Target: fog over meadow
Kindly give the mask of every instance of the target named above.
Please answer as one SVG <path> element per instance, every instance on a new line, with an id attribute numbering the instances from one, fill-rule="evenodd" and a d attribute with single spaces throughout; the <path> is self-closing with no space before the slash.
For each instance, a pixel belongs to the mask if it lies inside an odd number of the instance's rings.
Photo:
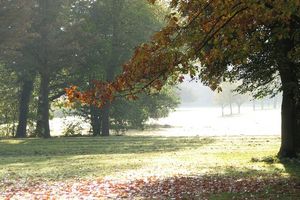
<path id="1" fill-rule="evenodd" d="M 174 128 L 163 130 L 160 132 L 165 135 L 176 135 L 180 136 L 189 135 L 197 135 L 201 136 L 212 135 L 274 135 L 280 135 L 280 128 L 281 124 L 280 117 L 280 101 L 277 102 L 277 107 L 274 109 L 273 100 L 267 97 L 263 102 L 256 102 L 256 109 L 253 108 L 253 100 L 250 99 L 242 105 L 240 114 L 238 114 L 237 106 L 233 104 L 233 115 L 230 115 L 230 111 L 228 106 L 225 107 L 224 112 L 225 116 L 222 117 L 222 112 L 220 106 L 218 106 L 214 100 L 215 93 L 211 91 L 208 87 L 204 86 L 200 83 L 192 82 L 185 82 L 179 86 L 180 90 L 181 104 L 179 108 L 178 108 L 166 118 L 160 119 L 154 122 L 163 125 L 168 125 Z"/>
<path id="2" fill-rule="evenodd" d="M 267 98 L 263 101 L 256 101 L 256 109 L 253 108 L 253 99 L 249 98 L 241 107 L 240 115 L 236 106 L 234 103 L 232 107 L 233 114 L 231 116 L 229 106 L 225 106 L 224 111 L 224 116 L 222 116 L 222 111 L 220 106 L 215 101 L 215 97 L 217 94 L 207 87 L 198 82 L 190 81 L 192 82 L 187 81 L 178 86 L 178 93 L 181 99 L 181 103 L 178 108 L 167 117 L 156 120 L 154 119 L 149 120 L 148 124 L 159 124 L 161 128 L 153 130 L 146 130 L 149 134 L 171 136 L 209 136 L 254 135 L 280 135 L 280 128 L 281 124 L 280 115 L 280 100 L 278 100 L 276 109 L 274 108 L 273 99 Z M 88 133 L 89 128 L 89 124 L 81 120 L 77 117 L 68 117 L 64 119 L 60 118 L 54 118 L 50 123 L 53 135 L 60 135 L 64 128 L 65 124 L 71 121 L 80 123 L 83 133 Z"/>

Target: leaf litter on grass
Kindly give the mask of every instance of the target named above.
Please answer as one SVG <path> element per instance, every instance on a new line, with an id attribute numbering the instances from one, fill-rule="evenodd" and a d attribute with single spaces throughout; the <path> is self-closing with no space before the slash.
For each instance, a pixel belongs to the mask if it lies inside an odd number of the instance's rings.
<path id="1" fill-rule="evenodd" d="M 71 182 L 42 182 L 44 181 L 28 182 L 16 181 L 12 184 L 6 183 L 1 183 L 1 188 L 0 199 L 45 199 L 49 200 L 62 199 L 86 199 L 90 200 L 103 199 L 200 199 L 209 199 L 210 195 L 215 194 L 229 193 L 242 195 L 246 195 L 251 199 L 269 198 L 270 192 L 274 195 L 289 194 L 296 199 L 300 197 L 299 181 L 280 177 L 272 177 L 242 178 L 217 175 L 214 176 L 205 176 L 183 177 L 177 176 L 166 178 L 161 178 L 153 176 L 141 179 L 129 180 L 115 180 L 109 179 L 87 180 L 75 180 Z M 256 196 L 261 194 L 262 197 Z"/>

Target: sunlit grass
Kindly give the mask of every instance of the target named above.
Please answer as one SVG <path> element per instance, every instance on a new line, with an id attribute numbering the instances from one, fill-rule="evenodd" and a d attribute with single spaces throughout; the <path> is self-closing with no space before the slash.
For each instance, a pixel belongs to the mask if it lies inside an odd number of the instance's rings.
<path id="1" fill-rule="evenodd" d="M 125 180 L 145 178 L 149 176 L 154 176 L 167 179 L 176 176 L 207 176 L 216 177 L 221 176 L 234 178 L 236 180 L 247 178 L 253 179 L 260 178 L 272 179 L 277 177 L 291 180 L 295 178 L 300 181 L 299 160 L 288 160 L 282 163 L 275 157 L 280 145 L 280 138 L 275 136 L 242 136 L 220 137 L 170 137 L 131 135 L 130 136 L 114 136 L 106 138 L 93 137 L 73 138 L 33 139 L 18 140 L 14 139 L 6 139 L 0 140 L 0 180 L 11 183 L 18 182 L 26 183 L 35 182 L 54 182 L 58 181 L 71 182 L 80 180 L 119 179 Z M 211 194 L 210 199 L 231 199 L 235 197 L 242 199 L 253 197 L 251 193 L 221 193 L 217 194 Z M 273 199 L 293 199 L 294 192 L 282 195 L 277 192 Z M 264 193 L 254 196 L 262 199 L 270 197 L 267 189 Z M 0 184 L 0 189 L 7 186 Z M 270 186 L 270 191 L 275 189 Z"/>
<path id="2" fill-rule="evenodd" d="M 53 180 L 103 178 L 109 177 L 118 178 L 132 178 L 144 176 L 161 176 L 184 175 L 215 174 L 225 174 L 241 176 L 258 174 L 269 175 L 281 175 L 286 176 L 293 175 L 291 171 L 286 170 L 282 164 L 278 163 L 253 162 L 252 158 L 261 158 L 275 155 L 279 147 L 280 138 L 271 136 L 265 137 L 212 137 L 208 138 L 200 137 L 186 137 L 120 136 L 122 137 L 115 136 L 107 138 L 57 138 L 45 140 L 37 139 L 13 140 L 0 140 L 0 178 L 25 178 Z"/>

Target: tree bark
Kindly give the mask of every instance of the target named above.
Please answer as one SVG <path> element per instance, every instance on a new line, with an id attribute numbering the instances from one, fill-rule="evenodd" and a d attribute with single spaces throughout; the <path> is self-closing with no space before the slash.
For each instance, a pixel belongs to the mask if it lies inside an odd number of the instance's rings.
<path id="1" fill-rule="evenodd" d="M 23 83 L 21 90 L 21 93 L 19 101 L 19 114 L 17 130 L 16 135 L 15 137 L 20 138 L 25 138 L 27 135 L 27 122 L 29 110 L 30 97 L 32 93 L 34 83 L 33 80 L 24 80 Z"/>
<path id="2" fill-rule="evenodd" d="M 103 107 L 102 112 L 102 124 L 101 128 L 102 136 L 109 136 L 110 134 L 110 107 L 111 106 L 110 103 L 108 103 Z"/>
<path id="3" fill-rule="evenodd" d="M 297 153 L 300 153 L 300 101 L 298 96 L 297 106 L 296 113 L 297 122 L 296 133 L 296 140 L 295 144 Z"/>
<path id="4" fill-rule="evenodd" d="M 101 134 L 101 116 L 100 109 L 94 106 L 90 106 L 91 123 L 92 128 L 93 136 L 100 136 Z"/>
<path id="5" fill-rule="evenodd" d="M 279 153 L 278 152 L 279 157 L 288 157 L 293 158 L 291 157 L 296 157 L 295 141 L 296 137 L 296 110 L 294 97 L 292 93 L 284 90 L 283 93 L 282 108 L 281 115 L 282 119 L 281 136 L 281 145 Z"/>
<path id="6" fill-rule="evenodd" d="M 49 87 L 50 79 L 48 74 L 46 73 L 41 75 L 40 91 L 38 105 L 37 117 L 36 134 L 39 137 L 48 138 L 52 137 L 50 136 L 49 117 Z"/>
<path id="7" fill-rule="evenodd" d="M 106 80 L 111 82 L 114 78 L 116 71 L 120 65 L 120 57 L 120 44 L 119 33 L 121 32 L 119 24 L 120 18 L 120 12 L 122 11 L 124 2 L 119 0 L 112 0 L 111 3 L 111 21 L 112 29 L 111 48 L 110 61 L 108 65 L 108 67 L 106 71 Z M 110 114 L 111 102 L 107 102 L 105 106 L 103 107 L 102 112 L 102 121 L 101 126 L 102 136 L 109 136 L 110 134 Z"/>
<path id="8" fill-rule="evenodd" d="M 280 150 L 278 154 L 279 157 L 286 157 L 291 158 L 296 157 L 296 147 L 297 125 L 297 102 L 299 90 L 299 84 L 297 78 L 297 72 L 295 71 L 297 68 L 294 63 L 289 60 L 288 55 L 289 52 L 292 48 L 292 42 L 288 40 L 282 40 L 279 44 L 279 50 L 280 54 L 278 56 L 279 73 L 281 78 L 283 94 L 282 104 L 281 111 L 282 122 L 281 133 L 281 145 Z"/>

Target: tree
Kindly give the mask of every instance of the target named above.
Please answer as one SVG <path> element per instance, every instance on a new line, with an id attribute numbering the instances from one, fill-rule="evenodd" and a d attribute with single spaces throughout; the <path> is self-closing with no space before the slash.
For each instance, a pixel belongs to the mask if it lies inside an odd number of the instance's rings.
<path id="1" fill-rule="evenodd" d="M 56 98 L 50 96 L 54 89 L 53 88 L 54 83 L 59 75 L 63 74 L 65 69 L 72 66 L 76 51 L 74 39 L 73 35 L 71 35 L 69 30 L 72 25 L 70 17 L 71 1 L 60 1 L 38 0 L 32 9 L 32 14 L 30 19 L 31 25 L 29 30 L 30 34 L 35 35 L 30 40 L 26 41 L 22 48 L 22 56 L 31 63 L 29 71 L 31 71 L 38 75 L 39 83 L 40 84 L 39 89 L 36 130 L 36 135 L 41 137 L 50 138 L 49 117 L 50 101 Z M 57 98 L 64 93 L 60 92 L 54 95 Z"/>
<path id="2" fill-rule="evenodd" d="M 242 104 L 249 100 L 249 98 L 247 94 L 239 94 L 236 90 L 238 87 L 240 83 L 233 83 L 223 82 L 221 85 L 222 91 L 215 94 L 215 100 L 217 104 L 221 106 L 222 110 L 222 116 L 224 116 L 224 108 L 227 106 L 231 107 L 230 108 L 230 115 L 234 114 L 232 108 L 233 104 L 236 104 L 238 108 L 238 114 L 240 114 L 240 108 Z"/>
<path id="3" fill-rule="evenodd" d="M 169 113 L 177 107 L 180 102 L 178 96 L 176 96 L 173 88 L 169 87 L 164 87 L 160 93 L 150 95 L 146 94 L 139 94 L 138 99 L 134 101 L 127 100 L 123 98 L 116 99 L 112 105 L 112 109 L 111 116 L 114 128 L 115 130 L 122 129 L 132 128 L 143 129 L 145 125 L 145 122 L 151 118 L 154 119 L 158 119 L 163 117 L 167 117 Z"/>
<path id="4" fill-rule="evenodd" d="M 222 110 L 222 116 L 224 116 L 224 108 L 227 106 L 229 106 L 230 110 L 230 115 L 234 114 L 233 113 L 233 111 L 232 107 L 235 100 L 235 98 L 234 89 L 237 88 L 233 85 L 229 83 L 223 83 L 221 87 L 222 87 L 222 91 L 215 94 L 215 100 L 217 104 L 221 106 Z"/>
<path id="5" fill-rule="evenodd" d="M 78 78 L 82 82 L 72 82 L 84 90 L 94 89 L 98 84 L 93 80 L 112 81 L 116 75 L 120 72 L 122 63 L 129 59 L 132 54 L 135 47 L 142 42 L 147 42 L 153 32 L 161 27 L 161 22 L 153 15 L 155 14 L 151 9 L 150 5 L 145 2 L 137 0 L 130 1 L 120 0 L 100 0 L 96 2 L 77 2 L 75 5 L 74 14 L 81 23 L 77 31 L 77 35 L 80 39 L 80 44 L 81 50 L 77 56 L 81 58 L 80 63 L 82 67 L 78 72 Z M 108 136 L 110 127 L 111 110 L 115 102 L 111 102 L 101 109 L 93 105 L 84 108 L 89 108 L 91 124 L 93 128 L 93 134 L 96 136 L 102 134 L 102 136 Z"/>
<path id="6" fill-rule="evenodd" d="M 20 47 L 21 42 L 25 39 L 30 36 L 27 31 L 27 30 L 30 25 L 29 19 L 31 14 L 30 10 L 34 2 L 33 0 L 1 0 L 0 5 L 0 55 L 1 57 L 9 52 L 14 51 Z"/>
<path id="7" fill-rule="evenodd" d="M 151 118 L 152 119 L 158 119 L 163 117 L 167 117 L 169 113 L 177 107 L 180 101 L 178 97 L 175 92 L 174 88 L 170 87 L 164 87 L 160 93 L 156 93 L 151 95 L 145 94 L 139 94 L 139 98 L 136 100 L 128 100 L 124 98 L 119 98 L 114 101 L 111 105 L 110 119 L 110 129 L 117 133 L 117 134 L 124 133 L 129 129 L 144 129 L 147 121 Z M 89 121 L 92 129 L 93 136 L 99 136 L 94 133 L 99 129 L 95 129 L 95 119 L 91 119 L 96 115 L 92 115 L 90 106 L 85 106 L 78 104 L 73 104 L 72 110 L 68 110 L 65 114 L 76 115 L 82 117 L 85 121 Z M 93 105 L 92 109 L 98 109 L 97 111 L 101 110 Z"/>
<path id="8" fill-rule="evenodd" d="M 19 83 L 18 82 L 16 74 L 13 70 L 7 67 L 6 67 L 2 64 L 0 64 L 0 86 L 1 84 L 0 93 L 0 127 L 1 132 L 0 134 L 1 136 L 5 135 L 6 136 L 14 136 L 16 132 L 15 124 L 16 124 L 18 112 L 18 101 L 17 101 L 19 93 L 18 88 Z"/>
<path id="9" fill-rule="evenodd" d="M 153 36 L 153 40 L 137 49 L 133 57 L 124 67 L 123 74 L 112 83 L 102 86 L 111 97 L 113 90 L 137 92 L 146 88 L 152 87 L 160 89 L 166 79 L 172 77 L 176 80 L 182 81 L 181 74 L 189 73 L 192 77 L 198 74 L 202 82 L 214 90 L 219 88 L 220 83 L 224 80 L 232 81 L 237 80 L 244 81 L 239 91 L 256 91 L 258 96 L 262 96 L 283 90 L 282 113 L 281 148 L 278 154 L 281 157 L 295 157 L 297 147 L 300 143 L 295 140 L 300 131 L 296 129 L 297 125 L 297 114 L 299 110 L 300 71 L 299 62 L 300 53 L 299 49 L 300 5 L 299 0 L 286 1 L 282 0 L 276 1 L 265 0 L 261 1 L 248 0 L 240 1 L 172 0 L 169 6 L 174 10 L 169 16 L 169 24 L 162 30 Z M 199 61 L 200 65 L 195 65 L 192 61 Z M 75 96 L 70 95 L 70 101 Z M 276 84 L 279 77 L 281 82 Z M 77 95 L 77 90 L 72 92 Z M 85 97 L 80 99 L 85 102 Z M 153 4 L 156 0 L 150 0 Z M 102 104 L 105 100 L 100 102 Z"/>
<path id="10" fill-rule="evenodd" d="M 34 77 L 30 76 L 28 77 L 21 77 L 23 78 L 22 82 L 20 95 L 18 99 L 19 99 L 19 113 L 17 130 L 16 135 L 17 138 L 25 138 L 27 135 L 27 124 L 28 120 L 29 108 L 30 100 L 34 85 Z"/>
<path id="11" fill-rule="evenodd" d="M 235 93 L 233 99 L 234 103 L 237 105 L 238 109 L 238 114 L 242 113 L 241 112 L 241 106 L 246 102 L 249 100 L 249 94 L 240 94 L 235 91 Z"/>
<path id="12" fill-rule="evenodd" d="M 18 80 L 18 84 L 14 86 L 16 90 L 20 85 L 21 89 L 20 96 L 15 99 L 19 99 L 19 121 L 17 130 L 16 137 L 25 137 L 26 135 L 27 116 L 28 112 L 29 100 L 31 92 L 33 85 L 33 79 L 27 74 L 26 70 L 28 66 L 23 65 L 19 65 L 19 61 L 24 59 L 21 48 L 23 48 L 24 42 L 28 41 L 33 35 L 29 33 L 28 29 L 30 28 L 31 23 L 30 19 L 32 12 L 34 1 L 30 0 L 4 0 L 0 2 L 0 59 L 9 70 L 13 70 Z"/>

